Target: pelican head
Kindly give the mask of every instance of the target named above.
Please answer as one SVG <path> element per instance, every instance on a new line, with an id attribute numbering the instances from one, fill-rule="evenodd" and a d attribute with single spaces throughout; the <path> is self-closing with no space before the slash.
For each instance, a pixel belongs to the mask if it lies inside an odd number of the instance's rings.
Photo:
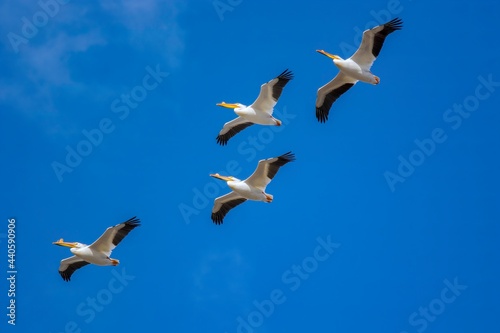
<path id="1" fill-rule="evenodd" d="M 227 108 L 235 109 L 239 108 L 241 109 L 246 107 L 242 104 L 238 103 L 230 103 L 222 102 L 215 105 Z"/>
<path id="2" fill-rule="evenodd" d="M 76 242 L 64 242 L 62 238 L 61 239 L 52 243 L 55 245 L 72 248 L 80 248 L 84 246 L 83 244 Z"/>
<path id="3" fill-rule="evenodd" d="M 323 50 L 316 50 L 317 52 L 322 54 L 332 59 L 333 60 L 342 60 L 342 58 L 340 56 L 331 54 Z"/>
<path id="4" fill-rule="evenodd" d="M 237 181 L 238 179 L 232 176 L 222 176 L 217 173 L 213 174 L 210 174 L 210 176 L 215 178 L 223 180 L 227 182 L 230 181 Z"/>

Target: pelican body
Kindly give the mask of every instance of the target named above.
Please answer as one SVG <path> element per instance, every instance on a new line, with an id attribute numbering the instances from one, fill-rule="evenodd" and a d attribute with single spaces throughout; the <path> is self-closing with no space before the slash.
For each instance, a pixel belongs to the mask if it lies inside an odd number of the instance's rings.
<path id="1" fill-rule="evenodd" d="M 109 256 L 102 252 L 98 251 L 94 248 L 92 248 L 88 245 L 77 242 L 71 242 L 73 243 L 64 242 L 62 239 L 57 242 L 53 243 L 56 245 L 68 247 L 70 248 L 70 252 L 79 258 L 84 260 L 89 263 L 101 266 L 115 266 L 119 264 L 119 260 L 110 258 Z"/>
<path id="2" fill-rule="evenodd" d="M 217 173 L 209 176 L 226 181 L 228 186 L 233 191 L 215 199 L 211 218 L 215 224 L 222 224 L 225 216 L 229 211 L 247 200 L 260 201 L 271 203 L 273 200 L 273 195 L 266 193 L 266 188 L 276 174 L 280 167 L 290 162 L 295 160 L 295 155 L 291 151 L 278 157 L 265 159 L 259 161 L 257 168 L 251 176 L 244 180 L 240 180 L 232 176 L 222 176 Z"/>
<path id="3" fill-rule="evenodd" d="M 350 77 L 363 82 L 370 83 L 375 85 L 380 83 L 380 79 L 376 76 L 372 74 L 370 70 L 365 67 L 364 68 L 361 66 L 351 58 L 345 60 L 335 55 L 331 55 L 333 62 L 339 70 Z M 326 54 L 326 52 L 322 50 L 318 50 L 319 53 Z"/>
<path id="4" fill-rule="evenodd" d="M 59 272 L 64 281 L 69 281 L 73 273 L 78 269 L 86 265 L 91 264 L 102 266 L 115 266 L 119 264 L 119 260 L 110 258 L 111 253 L 114 249 L 130 231 L 140 225 L 140 220 L 134 217 L 122 223 L 108 228 L 93 244 L 88 245 L 77 242 L 66 242 L 62 239 L 52 243 L 56 245 L 70 248 L 70 251 L 74 256 L 62 260 L 59 268 Z"/>
<path id="5" fill-rule="evenodd" d="M 228 108 L 233 108 L 235 114 L 246 119 L 247 120 L 255 124 L 266 125 L 272 125 L 279 126 L 281 125 L 281 121 L 272 116 L 272 113 L 265 112 L 258 109 L 253 105 L 247 106 L 239 103 L 231 104 L 225 103 L 223 102 L 216 105 L 221 106 Z"/>
<path id="6" fill-rule="evenodd" d="M 334 65 L 339 69 L 339 73 L 330 82 L 318 89 L 316 103 L 316 116 L 319 122 L 326 122 L 332 104 L 343 94 L 359 81 L 376 85 L 380 83 L 380 78 L 374 75 L 370 70 L 374 62 L 378 56 L 382 47 L 386 37 L 393 32 L 402 29 L 402 19 L 396 18 L 386 23 L 364 31 L 361 44 L 356 52 L 349 59 L 343 59 L 337 55 L 331 54 L 323 50 L 317 50 L 317 52 L 322 54 L 333 60 Z"/>
<path id="7" fill-rule="evenodd" d="M 287 69 L 275 78 L 261 85 L 261 89 L 258 97 L 251 105 L 247 106 L 240 103 L 230 103 L 222 102 L 217 104 L 217 106 L 233 109 L 238 118 L 224 124 L 222 129 L 216 138 L 217 143 L 221 145 L 226 145 L 230 138 L 246 128 L 254 124 L 281 126 L 282 122 L 272 116 L 275 107 L 284 87 L 293 77 L 293 73 Z"/>
<path id="8" fill-rule="evenodd" d="M 241 196 L 249 200 L 259 201 L 263 201 L 268 203 L 272 202 L 273 196 L 269 194 L 265 193 L 265 188 L 261 188 L 251 185 L 246 182 L 231 176 L 227 177 L 221 176 L 215 173 L 212 177 L 227 181 L 228 187 Z"/>

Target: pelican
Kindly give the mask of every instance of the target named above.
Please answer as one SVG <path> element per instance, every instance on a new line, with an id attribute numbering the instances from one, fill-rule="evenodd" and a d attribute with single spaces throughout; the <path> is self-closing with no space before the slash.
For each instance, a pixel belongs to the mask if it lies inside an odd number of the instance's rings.
<path id="1" fill-rule="evenodd" d="M 268 82 L 261 85 L 260 93 L 256 100 L 249 106 L 238 103 L 229 103 L 223 102 L 216 104 L 219 106 L 233 109 L 238 116 L 238 118 L 224 124 L 222 129 L 216 138 L 217 143 L 221 145 L 226 145 L 230 138 L 246 128 L 254 124 L 267 125 L 272 125 L 281 126 L 281 121 L 272 116 L 273 110 L 285 86 L 293 77 L 293 73 L 287 69 L 278 76 Z"/>
<path id="2" fill-rule="evenodd" d="M 386 23 L 364 31 L 361 44 L 356 52 L 349 58 L 345 60 L 338 56 L 328 53 L 323 50 L 316 51 L 332 59 L 334 64 L 338 67 L 340 71 L 335 78 L 318 90 L 316 102 L 316 116 L 319 122 L 326 122 L 332 104 L 343 94 L 359 81 L 370 83 L 376 85 L 380 83 L 380 78 L 372 74 L 370 70 L 383 45 L 385 38 L 394 31 L 402 29 L 402 19 L 396 18 Z"/>
<path id="3" fill-rule="evenodd" d="M 61 239 L 52 243 L 60 246 L 69 247 L 74 256 L 62 260 L 59 268 L 59 272 L 64 281 L 69 281 L 73 273 L 78 269 L 90 263 L 101 266 L 115 266 L 119 264 L 119 260 L 110 258 L 111 252 L 122 240 L 129 232 L 140 225 L 140 220 L 134 217 L 124 222 L 108 228 L 106 230 L 95 242 L 90 245 L 86 245 L 78 242 L 65 242 Z"/>
<path id="4" fill-rule="evenodd" d="M 271 203 L 273 199 L 273 195 L 265 193 L 266 188 L 276 174 L 280 167 L 290 162 L 295 160 L 295 155 L 291 151 L 278 157 L 265 159 L 258 162 L 257 168 L 251 176 L 245 180 L 240 180 L 232 176 L 222 176 L 217 173 L 209 176 L 226 181 L 228 186 L 234 191 L 215 199 L 211 217 L 215 224 L 222 224 L 225 216 L 229 211 L 247 200 L 262 201 L 267 203 Z"/>

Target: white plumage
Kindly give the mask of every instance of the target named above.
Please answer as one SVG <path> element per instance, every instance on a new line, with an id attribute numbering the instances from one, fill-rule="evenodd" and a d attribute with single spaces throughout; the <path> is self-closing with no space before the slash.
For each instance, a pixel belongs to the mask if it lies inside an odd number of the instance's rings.
<path id="1" fill-rule="evenodd" d="M 272 116 L 274 108 L 285 86 L 293 77 L 293 72 L 286 70 L 275 78 L 266 83 L 261 86 L 260 93 L 256 100 L 249 106 L 238 103 L 231 103 L 221 102 L 216 105 L 233 109 L 238 116 L 238 118 L 224 124 L 222 129 L 216 138 L 217 143 L 221 145 L 226 145 L 230 138 L 246 128 L 254 124 L 267 125 L 273 125 L 280 126 L 282 122 Z"/>
<path id="2" fill-rule="evenodd" d="M 101 266 L 119 265 L 119 260 L 110 258 L 111 253 L 115 248 L 128 233 L 135 228 L 140 225 L 140 220 L 134 217 L 120 224 L 107 228 L 106 230 L 95 242 L 90 245 L 86 245 L 78 242 L 65 242 L 61 239 L 53 244 L 66 247 L 69 247 L 74 256 L 62 260 L 59 269 L 59 273 L 65 281 L 69 281 L 73 273 L 78 269 L 90 263 Z"/>
<path id="3" fill-rule="evenodd" d="M 243 181 L 231 176 L 222 176 L 218 174 L 211 174 L 210 176 L 226 181 L 228 186 L 234 191 L 215 199 L 211 218 L 215 224 L 221 224 L 226 214 L 233 208 L 247 200 L 262 201 L 269 203 L 273 201 L 273 196 L 265 192 L 267 186 L 275 176 L 280 167 L 290 162 L 295 160 L 294 154 L 289 152 L 278 157 L 260 160 L 256 169 L 252 175 Z"/>
<path id="4" fill-rule="evenodd" d="M 361 44 L 356 52 L 349 58 L 345 60 L 336 55 L 333 55 L 322 50 L 316 51 L 332 59 L 334 63 L 340 71 L 336 77 L 318 90 L 316 102 L 316 118 L 321 122 L 328 120 L 329 111 L 333 103 L 343 94 L 359 81 L 374 84 L 379 84 L 380 80 L 377 76 L 373 75 L 370 70 L 376 58 L 379 54 L 386 37 L 393 32 L 402 28 L 402 19 L 396 18 L 388 22 L 363 32 L 363 36 Z"/>

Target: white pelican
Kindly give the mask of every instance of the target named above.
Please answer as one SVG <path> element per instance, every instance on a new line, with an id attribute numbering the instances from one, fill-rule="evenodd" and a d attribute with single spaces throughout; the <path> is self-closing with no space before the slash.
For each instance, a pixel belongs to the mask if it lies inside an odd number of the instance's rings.
<path id="1" fill-rule="evenodd" d="M 254 124 L 267 125 L 273 125 L 280 126 L 282 122 L 272 116 L 273 110 L 285 86 L 293 77 L 293 73 L 287 69 L 278 76 L 261 86 L 260 94 L 254 102 L 249 107 L 239 103 L 229 103 L 223 102 L 216 104 L 219 106 L 234 109 L 234 111 L 239 117 L 229 122 L 225 123 L 222 129 L 216 138 L 218 144 L 222 145 L 226 145 L 230 138 L 246 128 Z"/>
<path id="2" fill-rule="evenodd" d="M 295 157 L 293 153 L 289 152 L 278 157 L 265 159 L 259 161 L 257 168 L 251 176 L 243 181 L 231 176 L 222 176 L 217 173 L 209 176 L 226 181 L 228 186 L 234 191 L 215 199 L 211 217 L 215 224 L 221 224 L 226 214 L 233 208 L 247 200 L 262 201 L 271 203 L 273 199 L 273 195 L 265 193 L 266 186 L 268 185 L 281 167 L 289 162 L 294 161 Z"/>
<path id="3" fill-rule="evenodd" d="M 118 260 L 109 257 L 112 251 L 130 231 L 140 225 L 140 220 L 134 217 L 125 222 L 108 228 L 106 230 L 95 242 L 90 245 L 86 245 L 78 242 L 65 242 L 61 239 L 52 243 L 60 246 L 69 247 L 74 256 L 62 260 L 59 269 L 59 273 L 65 281 L 69 281 L 72 274 L 78 269 L 90 263 L 101 266 L 115 266 L 119 264 Z"/>
<path id="4" fill-rule="evenodd" d="M 379 53 L 387 36 L 393 32 L 402 28 L 402 19 L 396 18 L 386 23 L 364 31 L 361 44 L 356 52 L 349 58 L 345 60 L 336 55 L 333 55 L 322 50 L 316 51 L 332 59 L 334 63 L 340 71 L 336 77 L 318 90 L 316 104 L 316 116 L 319 122 L 326 122 L 331 106 L 338 98 L 355 84 L 358 80 L 376 85 L 380 83 L 380 79 L 371 73 L 370 69 Z"/>

